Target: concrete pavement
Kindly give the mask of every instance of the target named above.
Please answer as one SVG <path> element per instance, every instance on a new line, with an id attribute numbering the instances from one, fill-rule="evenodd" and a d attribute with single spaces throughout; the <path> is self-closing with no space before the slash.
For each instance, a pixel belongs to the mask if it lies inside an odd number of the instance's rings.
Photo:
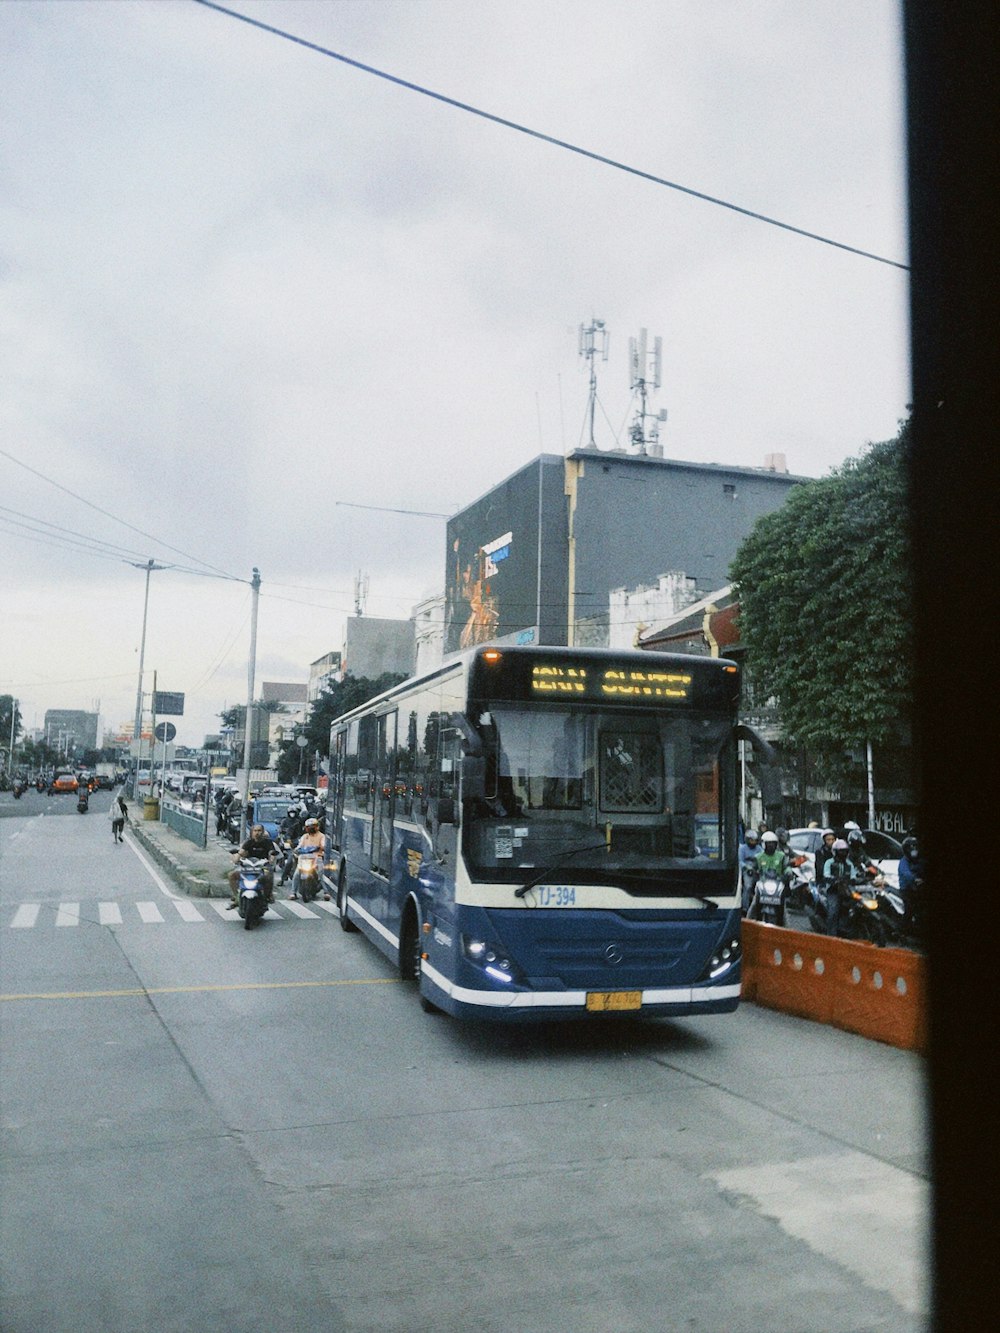
<path id="1" fill-rule="evenodd" d="M 133 836 L 182 891 L 193 897 L 228 897 L 229 889 L 226 877 L 235 864 L 230 854 L 234 846 L 228 839 L 216 835 L 210 827 L 207 846 L 203 848 L 185 838 L 159 820 L 144 820 L 139 814 L 127 827 L 127 836 Z"/>

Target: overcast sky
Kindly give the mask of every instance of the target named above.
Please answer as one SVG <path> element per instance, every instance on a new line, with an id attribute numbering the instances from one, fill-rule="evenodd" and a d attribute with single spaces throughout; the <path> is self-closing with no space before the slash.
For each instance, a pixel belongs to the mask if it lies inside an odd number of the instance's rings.
<path id="1" fill-rule="evenodd" d="M 630 408 L 627 343 L 642 327 L 663 338 L 664 453 L 670 458 L 761 467 L 766 453 L 785 452 L 791 471 L 816 477 L 896 430 L 909 398 L 906 272 L 764 224 L 472 116 L 187 0 L 10 0 L 0 6 L 0 292 L 0 560 L 0 692 L 19 696 L 29 727 L 51 707 L 98 707 L 109 727 L 133 717 L 145 576 L 128 561 L 179 566 L 151 575 L 145 685 L 187 694 L 178 740 L 197 745 L 225 705 L 246 700 L 251 569 L 262 571 L 256 680 L 305 680 L 309 662 L 340 646 L 358 570 L 369 575 L 368 615 L 403 616 L 444 578 L 444 521 L 343 505 L 454 513 L 541 452 L 563 453 L 585 442 L 587 371 L 577 352 L 578 324 L 598 317 L 610 328 L 610 359 L 599 367 L 598 446 L 625 444 Z M 907 262 L 901 30 L 896 0 L 325 0 L 233 0 L 232 8 L 356 60 L 633 167 L 887 258 Z M 66 530 L 88 539 L 88 550 L 67 546 Z"/>

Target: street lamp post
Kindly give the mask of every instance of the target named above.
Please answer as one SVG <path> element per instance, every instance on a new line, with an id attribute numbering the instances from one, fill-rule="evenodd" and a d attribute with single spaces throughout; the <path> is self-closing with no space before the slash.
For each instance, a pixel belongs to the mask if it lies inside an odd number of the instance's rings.
<path id="1" fill-rule="evenodd" d="M 136 569 L 146 569 L 144 604 L 140 649 L 140 656 L 133 738 L 137 746 L 133 775 L 132 798 L 138 800 L 139 765 L 141 760 L 142 742 L 141 730 L 142 714 L 144 658 L 148 609 L 150 573 L 167 567 L 157 565 L 151 557 L 145 565 L 133 564 Z"/>

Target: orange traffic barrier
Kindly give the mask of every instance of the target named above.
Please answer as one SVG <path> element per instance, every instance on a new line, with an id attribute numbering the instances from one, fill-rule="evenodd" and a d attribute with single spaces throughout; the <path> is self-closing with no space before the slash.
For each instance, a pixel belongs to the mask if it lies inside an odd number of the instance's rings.
<path id="1" fill-rule="evenodd" d="M 869 944 L 779 928 L 745 920 L 742 925 L 743 953 L 743 998 L 771 1008 L 841 1028 L 901 1048 L 926 1051 L 926 972 L 924 956 L 905 949 L 879 948 Z"/>

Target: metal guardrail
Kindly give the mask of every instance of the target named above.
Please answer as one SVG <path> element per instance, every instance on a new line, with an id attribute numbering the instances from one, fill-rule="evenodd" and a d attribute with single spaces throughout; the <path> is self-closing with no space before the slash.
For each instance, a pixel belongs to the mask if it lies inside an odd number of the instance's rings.
<path id="1" fill-rule="evenodd" d="M 206 847 L 204 817 L 200 808 L 197 813 L 188 812 L 168 798 L 160 801 L 160 820 L 180 835 L 199 847 Z"/>

